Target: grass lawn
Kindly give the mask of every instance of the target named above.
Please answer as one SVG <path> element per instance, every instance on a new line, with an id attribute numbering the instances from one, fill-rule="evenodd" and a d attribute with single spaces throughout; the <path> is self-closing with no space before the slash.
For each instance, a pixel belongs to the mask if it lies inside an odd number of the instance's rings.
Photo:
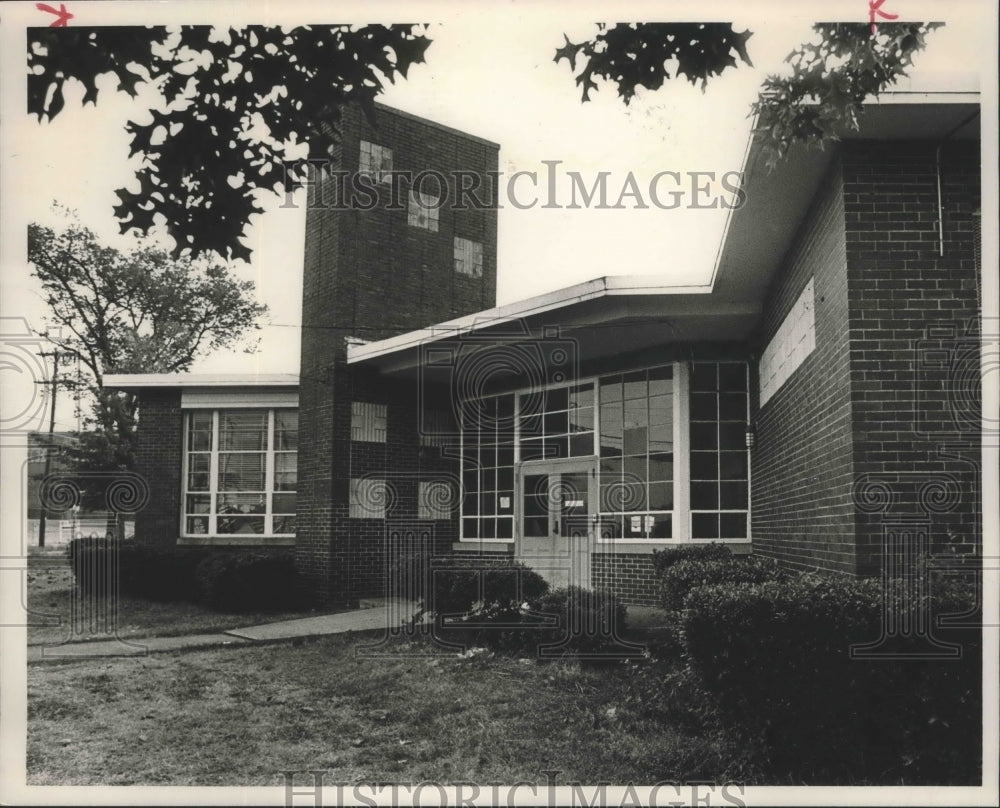
<path id="1" fill-rule="evenodd" d="M 75 588 L 72 572 L 63 554 L 29 555 L 27 576 L 28 586 L 28 608 L 32 615 L 28 631 L 28 645 L 56 645 L 69 640 L 108 639 L 103 626 L 83 626 L 71 634 L 71 606 Z M 116 611 L 119 636 L 126 639 L 187 634 L 208 633 L 280 620 L 310 616 L 313 612 L 231 614 L 214 612 L 198 604 L 157 602 L 122 596 Z"/>
<path id="2" fill-rule="evenodd" d="M 386 782 L 543 780 L 542 770 L 559 769 L 561 782 L 636 781 L 711 779 L 722 774 L 726 758 L 708 739 L 662 724 L 631 717 L 622 707 L 624 667 L 584 668 L 569 662 L 543 663 L 510 659 L 463 659 L 454 654 L 430 659 L 411 656 L 358 657 L 357 649 L 374 641 L 362 635 L 340 635 L 282 644 L 28 666 L 28 783 L 37 785 L 156 784 L 195 785 L 282 785 L 281 770 L 317 769 L 327 771 L 327 782 L 369 779 Z M 398 640 L 390 647 L 395 655 L 428 651 L 425 642 Z"/>

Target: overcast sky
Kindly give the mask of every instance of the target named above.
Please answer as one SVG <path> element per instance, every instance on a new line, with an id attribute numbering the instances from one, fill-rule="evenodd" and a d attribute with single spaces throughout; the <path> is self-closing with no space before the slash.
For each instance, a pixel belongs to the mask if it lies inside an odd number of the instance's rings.
<path id="1" fill-rule="evenodd" d="M 426 61 L 381 97 L 385 103 L 500 143 L 501 170 L 545 172 L 545 161 L 560 160 L 559 171 L 578 171 L 587 179 L 607 170 L 609 195 L 616 198 L 629 173 L 647 178 L 660 171 L 738 172 L 749 132 L 748 109 L 765 74 L 779 70 L 786 54 L 807 37 L 816 20 L 867 20 L 868 2 L 844 2 L 657 3 L 628 7 L 579 3 L 545 7 L 536 2 L 368 5 L 364 14 L 345 4 L 66 3 L 76 17 L 70 25 L 155 22 L 203 23 L 325 21 L 436 19 Z M 49 206 L 53 199 L 78 210 L 83 222 L 115 244 L 114 190 L 129 182 L 128 143 L 122 124 L 131 116 L 141 116 L 144 98 L 134 103 L 119 95 L 103 95 L 99 107 L 79 108 L 79 93 L 68 92 L 66 108 L 53 123 L 37 124 L 24 113 L 23 26 L 46 23 L 33 4 L 6 4 L 3 33 L 3 190 L 2 315 L 25 317 L 37 327 L 44 313 L 24 258 L 24 229 L 29 221 L 52 222 Z M 599 276 L 629 274 L 657 275 L 665 283 L 705 282 L 710 276 L 725 217 L 725 210 L 546 210 L 505 208 L 499 212 L 498 301 L 504 303 Z M 706 92 L 673 80 L 657 93 L 642 93 L 626 108 L 612 86 L 603 86 L 590 103 L 583 105 L 567 64 L 551 60 L 565 33 L 577 40 L 594 32 L 590 20 L 608 18 L 658 20 L 726 20 L 755 32 L 748 44 L 754 68 L 743 65 L 710 83 Z M 197 362 L 195 372 L 298 371 L 304 207 L 280 210 L 277 197 L 253 230 L 254 264 L 239 271 L 256 282 L 259 296 L 271 309 L 258 355 L 214 355 Z M 921 71 L 978 72 L 995 70 L 995 11 L 985 2 L 913 2 L 889 0 L 883 8 L 905 19 L 944 19 L 946 27 L 931 34 L 916 66 Z M 71 410 L 60 407 L 60 426 L 73 427 Z"/>

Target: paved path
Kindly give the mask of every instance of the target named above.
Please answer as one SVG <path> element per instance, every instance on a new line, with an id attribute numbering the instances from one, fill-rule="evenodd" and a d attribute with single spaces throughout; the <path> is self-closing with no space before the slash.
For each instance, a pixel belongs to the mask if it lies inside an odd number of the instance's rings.
<path id="1" fill-rule="evenodd" d="M 262 642 L 361 631 L 370 631 L 397 626 L 412 615 L 417 608 L 415 603 L 392 601 L 350 611 L 231 629 L 225 632 L 163 637 L 77 641 L 54 646 L 28 646 L 28 662 L 69 661 L 75 659 L 102 657 L 143 656 L 150 653 L 175 651 L 184 649 L 239 646 Z M 662 611 L 648 607 L 630 606 L 628 610 L 628 624 L 630 629 L 649 629 L 662 625 Z"/>

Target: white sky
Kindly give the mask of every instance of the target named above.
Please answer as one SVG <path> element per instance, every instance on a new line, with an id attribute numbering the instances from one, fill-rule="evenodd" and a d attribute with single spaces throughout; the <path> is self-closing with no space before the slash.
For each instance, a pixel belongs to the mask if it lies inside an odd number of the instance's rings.
<path id="1" fill-rule="evenodd" d="M 544 171 L 543 160 L 560 160 L 560 171 L 579 171 L 586 179 L 606 170 L 612 200 L 631 170 L 639 179 L 664 171 L 738 171 L 749 132 L 748 111 L 764 75 L 780 69 L 783 58 L 808 36 L 814 20 L 867 19 L 867 2 L 844 2 L 649 3 L 628 7 L 581 3 L 545 7 L 539 2 L 416 4 L 374 3 L 360 8 L 320 3 L 67 3 L 76 24 L 286 22 L 400 21 L 416 18 L 442 20 L 432 27 L 426 65 L 419 65 L 381 97 L 385 103 L 500 143 L 500 169 Z M 31 3 L 6 3 L 3 35 L 2 226 L 1 315 L 23 317 L 38 328 L 45 312 L 24 257 L 24 229 L 29 221 L 54 222 L 48 207 L 54 199 L 78 211 L 83 222 L 113 243 L 121 243 L 113 217 L 114 191 L 131 180 L 123 122 L 143 111 L 123 94 L 102 96 L 98 107 L 79 108 L 80 92 L 68 91 L 66 108 L 52 123 L 38 124 L 24 113 L 23 25 L 48 21 Z M 518 210 L 508 207 L 499 213 L 498 301 L 504 303 L 602 275 L 653 274 L 670 283 L 703 282 L 710 276 L 724 221 L 724 210 Z M 748 45 L 755 69 L 742 65 L 710 83 L 705 94 L 683 81 L 671 81 L 657 93 L 643 93 L 626 108 L 609 84 L 583 105 L 567 64 L 551 60 L 564 32 L 577 41 L 593 32 L 592 19 L 726 20 L 755 32 Z M 198 360 L 194 372 L 296 372 L 298 363 L 304 208 L 282 209 L 276 196 L 253 230 L 254 261 L 238 271 L 256 282 L 258 295 L 271 309 L 258 354 L 218 354 Z M 996 9 L 985 2 L 930 3 L 889 0 L 883 8 L 905 19 L 944 19 L 946 27 L 933 33 L 915 66 L 921 71 L 994 72 Z M 57 429 L 75 426 L 70 406 L 59 406 Z"/>

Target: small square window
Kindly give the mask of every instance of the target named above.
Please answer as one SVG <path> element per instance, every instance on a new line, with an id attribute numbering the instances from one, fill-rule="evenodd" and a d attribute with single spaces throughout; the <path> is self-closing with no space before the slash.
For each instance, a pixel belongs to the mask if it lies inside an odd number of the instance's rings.
<path id="1" fill-rule="evenodd" d="M 411 190 L 409 195 L 408 224 L 434 232 L 438 231 L 440 201 L 438 197 L 432 194 Z"/>
<path id="2" fill-rule="evenodd" d="M 479 242 L 459 237 L 454 237 L 454 269 L 458 273 L 481 279 L 483 268 L 483 244 Z"/>
<path id="3" fill-rule="evenodd" d="M 368 478 L 356 478 L 350 480 L 349 518 L 385 519 L 386 503 L 390 498 L 386 481 Z"/>
<path id="4" fill-rule="evenodd" d="M 391 149 L 363 140 L 360 142 L 359 174 L 368 176 L 378 183 L 388 182 L 393 168 L 393 154 Z"/>
<path id="5" fill-rule="evenodd" d="M 418 487 L 418 518 L 429 520 L 450 520 L 453 498 L 452 486 L 446 481 L 440 480 L 431 480 L 429 481 L 420 481 Z"/>
<path id="6" fill-rule="evenodd" d="M 352 405 L 351 430 L 351 440 L 357 442 L 386 442 L 387 430 L 387 408 L 385 404 L 354 401 Z"/>

